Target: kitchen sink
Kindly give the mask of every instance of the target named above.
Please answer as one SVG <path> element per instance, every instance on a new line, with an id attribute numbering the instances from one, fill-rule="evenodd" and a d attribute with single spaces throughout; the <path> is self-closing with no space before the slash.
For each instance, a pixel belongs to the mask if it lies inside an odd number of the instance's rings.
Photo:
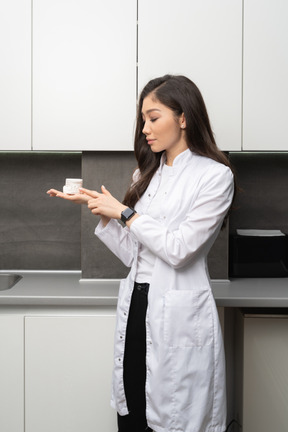
<path id="1" fill-rule="evenodd" d="M 22 279 L 22 276 L 18 274 L 8 273 L 0 273 L 0 291 L 11 289 L 14 285 Z"/>

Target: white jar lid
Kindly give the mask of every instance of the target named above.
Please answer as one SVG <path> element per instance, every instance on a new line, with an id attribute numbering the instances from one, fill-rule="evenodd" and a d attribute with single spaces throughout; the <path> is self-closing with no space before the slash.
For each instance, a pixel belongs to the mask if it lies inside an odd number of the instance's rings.
<path id="1" fill-rule="evenodd" d="M 70 178 L 66 178 L 65 184 L 67 185 L 68 184 L 81 184 L 81 185 L 83 184 L 83 180 L 82 179 Z"/>

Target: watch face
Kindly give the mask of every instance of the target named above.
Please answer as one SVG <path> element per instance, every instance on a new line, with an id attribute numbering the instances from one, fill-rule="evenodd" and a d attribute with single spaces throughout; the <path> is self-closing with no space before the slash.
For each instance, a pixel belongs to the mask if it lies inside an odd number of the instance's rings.
<path id="1" fill-rule="evenodd" d="M 128 221 L 135 213 L 135 210 L 130 208 L 128 208 L 124 210 L 121 214 L 121 220 L 124 222 Z"/>

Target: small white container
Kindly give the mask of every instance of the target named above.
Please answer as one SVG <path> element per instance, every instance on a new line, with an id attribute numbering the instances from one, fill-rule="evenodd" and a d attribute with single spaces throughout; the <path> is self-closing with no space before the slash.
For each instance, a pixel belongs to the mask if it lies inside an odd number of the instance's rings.
<path id="1" fill-rule="evenodd" d="M 70 194 L 76 194 L 80 193 L 79 188 L 81 188 L 83 185 L 83 179 L 67 178 L 63 187 L 63 193 Z"/>

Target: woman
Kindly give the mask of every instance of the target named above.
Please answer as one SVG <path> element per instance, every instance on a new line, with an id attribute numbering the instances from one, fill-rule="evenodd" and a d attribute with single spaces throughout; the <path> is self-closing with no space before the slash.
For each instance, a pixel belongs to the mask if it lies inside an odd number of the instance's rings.
<path id="1" fill-rule="evenodd" d="M 121 204 L 102 186 L 101 193 L 82 189 L 82 195 L 68 196 L 54 190 L 47 191 L 50 195 L 88 204 L 93 214 L 102 216 L 95 233 L 131 270 L 127 278 L 121 281 L 118 304 L 113 383 L 112 406 L 117 409 L 119 432 L 140 432 L 145 430 L 159 432 L 222 432 L 226 429 L 225 364 L 221 332 L 217 312 L 210 285 L 207 267 L 207 255 L 224 221 L 232 202 L 234 191 L 234 181 L 229 162 L 216 146 L 203 99 L 196 85 L 186 77 L 167 75 L 149 82 L 142 91 L 139 101 L 135 139 L 135 153 L 138 165 L 133 177 L 133 182 Z M 124 229 L 116 220 L 123 219 Z"/>

